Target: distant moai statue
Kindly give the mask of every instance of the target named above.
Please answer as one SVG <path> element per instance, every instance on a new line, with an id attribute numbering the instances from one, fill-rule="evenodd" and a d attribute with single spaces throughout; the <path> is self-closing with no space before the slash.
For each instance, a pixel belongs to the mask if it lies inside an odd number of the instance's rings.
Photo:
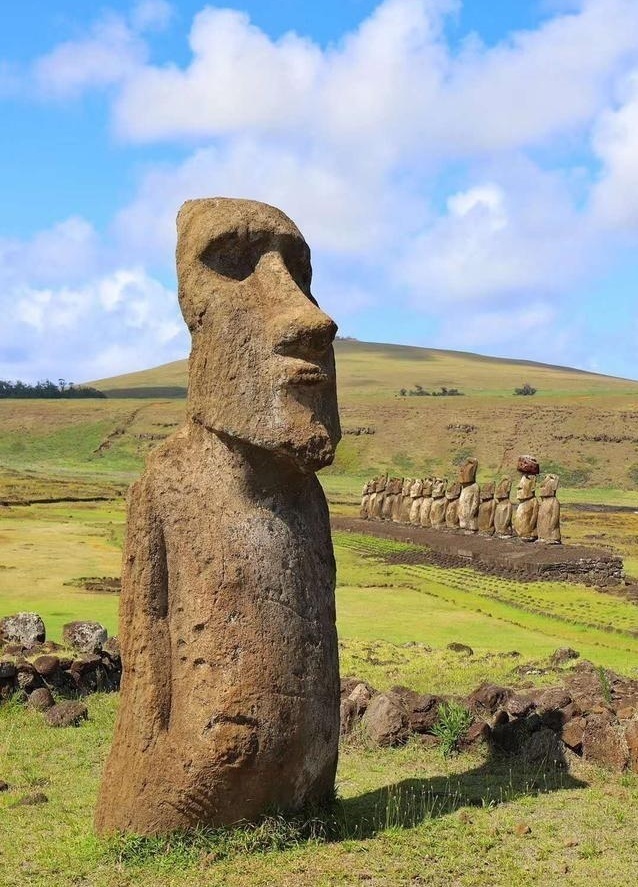
<path id="1" fill-rule="evenodd" d="M 495 498 L 495 482 L 489 482 L 482 485 L 480 489 L 480 500 L 478 518 L 478 531 L 480 535 L 491 536 L 495 534 L 495 513 L 497 504 Z"/>
<path id="2" fill-rule="evenodd" d="M 374 486 L 374 491 L 371 496 L 369 512 L 370 510 L 370 518 L 377 520 L 381 520 L 382 511 L 385 498 L 388 481 L 387 475 L 382 475 L 376 479 L 376 482 Z"/>
<path id="3" fill-rule="evenodd" d="M 431 478 L 426 478 L 423 483 L 421 507 L 419 517 L 419 523 L 421 527 L 426 528 L 431 527 L 431 510 L 433 502 L 433 490 L 435 479 Z M 444 496 L 445 489 L 443 489 L 443 494 Z"/>
<path id="4" fill-rule="evenodd" d="M 512 522 L 513 516 L 513 504 L 510 498 L 512 483 L 511 477 L 502 477 L 496 486 L 494 496 L 495 500 L 494 519 L 494 531 L 496 536 L 503 538 L 508 538 L 512 536 L 513 532 Z"/>
<path id="5" fill-rule="evenodd" d="M 423 496 L 424 481 L 420 479 L 415 480 L 410 489 L 410 493 L 411 503 L 409 515 L 409 523 L 417 526 L 420 522 L 420 513 Z"/>
<path id="6" fill-rule="evenodd" d="M 429 514 L 430 524 L 434 529 L 442 529 L 445 525 L 445 517 L 447 505 L 446 495 L 447 483 L 447 479 L 441 479 L 437 478 L 433 480 L 432 495 L 432 500 Z"/>
<path id="7" fill-rule="evenodd" d="M 459 474 L 459 480 L 461 487 L 460 497 L 458 505 L 458 513 L 459 525 L 462 530 L 473 533 L 478 530 L 478 520 L 480 500 L 480 489 L 476 481 L 476 476 L 478 465 L 478 460 L 471 458 L 465 461 L 460 467 Z"/>
<path id="8" fill-rule="evenodd" d="M 445 498 L 447 502 L 445 512 L 445 525 L 447 529 L 459 529 L 459 515 L 460 499 L 462 488 L 460 482 L 456 482 L 447 487 Z"/>
<path id="9" fill-rule="evenodd" d="M 517 489 L 517 498 L 518 504 L 513 519 L 513 527 L 517 536 L 526 541 L 535 541 L 537 536 L 538 500 L 535 495 L 536 477 L 540 469 L 538 463 L 533 457 L 525 456 L 519 458 L 517 469 L 522 473 Z"/>
<path id="10" fill-rule="evenodd" d="M 340 436 L 333 348 L 336 325 L 317 305 L 310 292 L 310 250 L 296 226 L 279 209 L 252 201 L 215 198 L 185 202 L 178 216 L 177 263 L 179 303 L 192 337 L 186 424 L 155 449 L 129 495 L 120 610 L 123 679 L 115 735 L 102 780 L 95 821 L 98 833 L 160 834 L 250 821 L 273 809 L 292 812 L 328 801 L 333 795 L 339 736 L 339 680 L 335 609 L 335 565 L 326 500 L 315 472 L 332 462 Z"/>
<path id="11" fill-rule="evenodd" d="M 363 488 L 360 509 L 360 519 L 368 519 L 369 517 L 370 500 L 374 487 L 374 481 L 369 481 L 365 483 Z"/>
<path id="12" fill-rule="evenodd" d="M 383 520 L 387 520 L 389 521 L 393 519 L 393 511 L 396 505 L 397 497 L 400 497 L 402 486 L 402 478 L 394 477 L 390 479 L 386 488 L 386 494 L 382 509 L 381 516 Z"/>
<path id="13" fill-rule="evenodd" d="M 553 544 L 561 544 L 560 514 L 560 504 L 556 496 L 559 484 L 559 477 L 555 474 L 548 474 L 544 479 L 539 489 L 540 499 L 538 511 L 537 527 L 538 541 Z"/>
<path id="14" fill-rule="evenodd" d="M 410 492 L 414 482 L 414 478 L 405 478 L 403 484 L 400 506 L 398 510 L 398 522 L 405 523 L 409 523 L 409 519 L 412 502 Z"/>

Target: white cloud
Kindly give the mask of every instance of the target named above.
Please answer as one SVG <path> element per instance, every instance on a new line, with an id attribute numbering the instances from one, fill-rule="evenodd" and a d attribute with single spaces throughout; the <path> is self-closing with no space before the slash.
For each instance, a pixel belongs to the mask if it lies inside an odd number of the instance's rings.
<path id="1" fill-rule="evenodd" d="M 160 30 L 166 28 L 170 22 L 173 16 L 173 7 L 165 0 L 138 0 L 131 12 L 131 22 L 134 29 L 139 31 L 152 30 Z"/>

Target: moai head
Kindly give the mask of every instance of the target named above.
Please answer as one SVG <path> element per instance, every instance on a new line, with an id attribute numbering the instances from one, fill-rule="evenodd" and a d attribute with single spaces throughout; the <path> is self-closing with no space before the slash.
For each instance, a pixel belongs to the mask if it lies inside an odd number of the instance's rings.
<path id="1" fill-rule="evenodd" d="M 523 475 L 521 478 L 517 487 L 517 492 L 516 497 L 519 502 L 522 502 L 534 498 L 535 494 L 536 480 L 535 476 L 529 475 Z"/>
<path id="2" fill-rule="evenodd" d="M 377 493 L 385 491 L 388 483 L 387 475 L 384 475 L 377 478 L 375 485 L 375 490 Z"/>
<path id="3" fill-rule="evenodd" d="M 510 497 L 512 482 L 511 478 L 507 477 L 503 477 L 498 483 L 495 490 L 494 498 L 498 500 L 506 500 Z"/>
<path id="4" fill-rule="evenodd" d="M 464 485 L 475 484 L 478 465 L 478 460 L 474 458 L 469 458 L 462 463 L 459 469 L 459 482 Z"/>
<path id="5" fill-rule="evenodd" d="M 413 479 L 409 478 L 404 478 L 401 492 L 404 497 L 408 497 L 410 494 L 410 490 L 413 484 Z"/>
<path id="6" fill-rule="evenodd" d="M 332 344 L 338 327 L 320 310 L 310 291 L 311 269 L 309 248 L 296 226 L 283 212 L 269 205 L 249 200 L 213 198 L 187 201 L 178 214 L 177 265 L 179 303 L 192 338 L 189 372 L 188 413 L 192 419 L 221 437 L 267 451 L 291 461 L 302 471 L 315 471 L 331 463 L 341 435 L 337 408 L 335 364 Z"/>
<path id="7" fill-rule="evenodd" d="M 410 488 L 409 493 L 410 497 L 414 499 L 421 497 L 423 493 L 423 481 L 419 479 L 415 479 Z"/>
<path id="8" fill-rule="evenodd" d="M 433 478 L 425 478 L 423 482 L 422 494 L 424 498 L 428 498 L 432 496 L 433 492 L 433 488 L 434 480 Z"/>
<path id="9" fill-rule="evenodd" d="M 555 497 L 556 495 L 559 484 L 559 479 L 558 475 L 549 473 L 544 479 L 539 489 L 540 498 L 548 498 Z"/>
<path id="10" fill-rule="evenodd" d="M 489 501 L 495 498 L 495 482 L 488 482 L 481 486 L 480 493 L 480 501 Z M 507 494 L 509 497 L 509 488 Z"/>
<path id="11" fill-rule="evenodd" d="M 446 493 L 447 483 L 447 478 L 443 479 L 436 478 L 433 480 L 432 493 L 432 497 L 435 499 L 439 499 L 444 497 Z"/>
<path id="12" fill-rule="evenodd" d="M 461 482 L 454 482 L 446 489 L 445 496 L 450 502 L 459 498 L 461 493 Z"/>

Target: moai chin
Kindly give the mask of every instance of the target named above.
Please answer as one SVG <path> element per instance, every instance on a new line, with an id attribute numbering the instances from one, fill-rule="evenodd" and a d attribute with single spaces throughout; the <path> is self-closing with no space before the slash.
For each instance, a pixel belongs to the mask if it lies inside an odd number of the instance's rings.
<path id="1" fill-rule="evenodd" d="M 553 544 L 561 544 L 560 514 L 560 504 L 556 497 L 559 484 L 559 477 L 554 474 L 548 474 L 544 479 L 539 489 L 540 499 L 538 510 L 537 527 L 538 541 Z"/>
<path id="2" fill-rule="evenodd" d="M 409 516 L 409 523 L 418 525 L 420 522 L 420 513 L 423 496 L 424 481 L 420 479 L 415 480 L 410 489 L 410 494 L 411 502 Z"/>
<path id="3" fill-rule="evenodd" d="M 462 488 L 460 482 L 456 482 L 447 488 L 445 498 L 447 502 L 445 512 L 445 525 L 447 529 L 459 529 L 459 515 L 460 499 Z"/>
<path id="4" fill-rule="evenodd" d="M 494 521 L 496 508 L 495 491 L 495 482 L 489 482 L 481 486 L 480 491 L 480 500 L 478 516 L 478 531 L 480 535 L 489 536 L 494 535 L 495 529 L 495 525 Z"/>
<path id="5" fill-rule="evenodd" d="M 432 490 L 432 500 L 429 514 L 430 524 L 432 528 L 439 529 L 445 527 L 445 518 L 447 503 L 445 496 L 447 487 L 447 479 L 437 479 L 434 480 Z"/>
<path id="6" fill-rule="evenodd" d="M 431 526 L 431 510 L 433 502 L 433 490 L 435 479 L 431 478 L 426 478 L 423 483 L 421 506 L 419 517 L 419 522 L 421 527 L 427 528 Z M 443 488 L 443 495 L 445 491 Z"/>
<path id="7" fill-rule="evenodd" d="M 467 533 L 475 533 L 478 529 L 478 520 L 480 500 L 480 489 L 476 481 L 478 462 L 475 458 L 466 460 L 460 467 L 459 474 L 459 481 L 461 485 L 460 497 L 458 507 L 459 527 Z"/>
<path id="8" fill-rule="evenodd" d="M 186 202 L 178 215 L 177 265 L 180 306 L 192 337 L 186 425 L 151 453 L 144 474 L 131 488 L 123 563 L 120 627 L 124 673 L 114 740 L 104 773 L 95 819 L 98 833 L 158 834 L 253 819 L 268 810 L 292 811 L 327 800 L 333 793 L 339 734 L 339 682 L 334 598 L 335 568 L 326 501 L 314 472 L 330 463 L 340 436 L 333 349 L 336 326 L 311 297 L 310 251 L 297 227 L 279 210 L 258 202 L 217 198 Z"/>
<path id="9" fill-rule="evenodd" d="M 538 501 L 535 494 L 536 479 L 535 475 L 522 475 L 518 485 L 516 498 L 519 503 L 514 513 L 512 524 L 516 536 L 525 541 L 536 541 L 537 535 Z"/>
<path id="10" fill-rule="evenodd" d="M 494 512 L 494 529 L 495 535 L 501 538 L 508 538 L 512 536 L 513 532 L 512 522 L 513 514 L 513 504 L 510 499 L 512 480 L 508 477 L 503 477 L 496 486 L 494 497 L 496 502 Z"/>

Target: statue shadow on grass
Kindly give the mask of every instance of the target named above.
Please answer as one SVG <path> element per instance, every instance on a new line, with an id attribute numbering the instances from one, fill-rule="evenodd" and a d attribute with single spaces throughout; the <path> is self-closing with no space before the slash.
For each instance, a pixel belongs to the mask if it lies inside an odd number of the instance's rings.
<path id="1" fill-rule="evenodd" d="M 466 807 L 491 807 L 523 797 L 536 796 L 556 791 L 586 788 L 587 784 L 571 775 L 564 757 L 532 766 L 519 755 L 505 755 L 497 749 L 492 749 L 487 760 L 475 768 L 462 773 L 426 778 L 410 778 L 399 781 L 361 795 L 336 801 L 334 812 L 332 840 L 360 839 L 372 837 L 380 832 L 393 828 L 408 829 Z"/>

